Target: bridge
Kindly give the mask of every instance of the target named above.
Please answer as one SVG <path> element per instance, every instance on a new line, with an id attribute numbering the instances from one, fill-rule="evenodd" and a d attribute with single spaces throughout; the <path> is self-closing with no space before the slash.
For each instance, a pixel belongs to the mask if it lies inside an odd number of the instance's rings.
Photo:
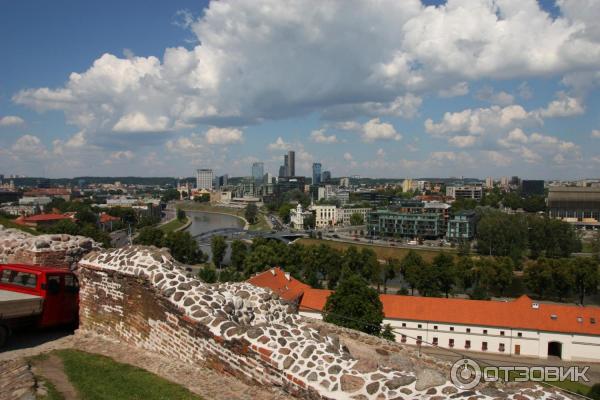
<path id="1" fill-rule="evenodd" d="M 273 233 L 272 231 L 251 231 L 240 228 L 220 228 L 198 234 L 194 236 L 195 240 L 200 243 L 205 242 L 209 242 L 212 236 L 217 235 L 225 236 L 227 238 L 249 239 L 250 240 L 257 237 L 261 237 L 267 239 L 279 240 L 287 244 L 299 238 L 308 237 L 308 234 L 300 232 L 286 231 L 278 231 Z"/>

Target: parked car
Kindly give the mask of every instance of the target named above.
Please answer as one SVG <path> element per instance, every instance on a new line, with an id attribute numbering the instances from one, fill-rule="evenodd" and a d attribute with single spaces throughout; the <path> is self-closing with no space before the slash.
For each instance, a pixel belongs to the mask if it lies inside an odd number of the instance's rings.
<path id="1" fill-rule="evenodd" d="M 76 276 L 71 272 L 65 270 L 48 267 L 16 264 L 0 264 L 0 348 L 4 345 L 9 336 L 16 330 L 25 329 L 39 329 L 63 325 L 76 325 L 78 321 L 79 294 L 79 284 Z"/>

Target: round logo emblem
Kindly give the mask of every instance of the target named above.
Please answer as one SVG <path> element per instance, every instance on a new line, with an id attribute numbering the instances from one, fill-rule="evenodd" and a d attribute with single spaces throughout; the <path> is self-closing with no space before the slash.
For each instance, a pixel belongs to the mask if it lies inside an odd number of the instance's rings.
<path id="1" fill-rule="evenodd" d="M 473 388 L 479 384 L 482 374 L 480 366 L 474 360 L 468 359 L 460 359 L 453 364 L 451 371 L 451 380 L 454 385 L 462 389 L 468 390 Z"/>

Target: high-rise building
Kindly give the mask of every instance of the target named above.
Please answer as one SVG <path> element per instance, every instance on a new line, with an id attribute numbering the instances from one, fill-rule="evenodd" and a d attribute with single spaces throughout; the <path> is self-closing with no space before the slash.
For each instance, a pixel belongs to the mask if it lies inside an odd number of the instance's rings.
<path id="1" fill-rule="evenodd" d="M 197 169 L 196 180 L 196 185 L 197 189 L 203 189 L 212 190 L 213 186 L 213 169 Z"/>
<path id="2" fill-rule="evenodd" d="M 285 177 L 286 173 L 286 167 L 285 165 L 281 165 L 279 168 L 278 178 L 279 177 Z"/>
<path id="3" fill-rule="evenodd" d="M 296 176 L 295 165 L 295 152 L 293 151 L 288 151 L 287 160 L 288 158 L 288 176 Z"/>
<path id="4" fill-rule="evenodd" d="M 321 183 L 321 172 L 322 164 L 320 163 L 313 163 L 312 168 L 312 183 L 313 185 L 317 185 Z"/>
<path id="5" fill-rule="evenodd" d="M 503 188 L 507 188 L 509 184 L 509 178 L 505 176 L 503 177 L 501 177 L 501 185 Z"/>
<path id="6" fill-rule="evenodd" d="M 332 176 L 330 171 L 323 171 L 321 175 L 321 182 L 324 183 L 328 183 L 332 180 L 331 179 Z"/>
<path id="7" fill-rule="evenodd" d="M 544 180 L 521 180 L 521 192 L 523 196 L 539 195 L 538 196 L 544 195 Z"/>
<path id="8" fill-rule="evenodd" d="M 252 176 L 255 182 L 261 182 L 263 181 L 264 173 L 264 163 L 262 162 L 254 162 L 252 165 Z"/>
<path id="9" fill-rule="evenodd" d="M 289 173 L 290 168 L 289 167 L 289 158 L 287 154 L 285 155 L 284 156 L 284 175 L 282 175 L 286 177 L 290 176 Z"/>
<path id="10" fill-rule="evenodd" d="M 494 186 L 494 181 L 492 177 L 487 177 L 485 181 L 485 187 L 489 189 L 493 188 Z"/>
<path id="11" fill-rule="evenodd" d="M 342 187 L 346 188 L 350 187 L 350 179 L 347 177 L 342 177 L 344 178 L 340 178 L 340 187 Z"/>

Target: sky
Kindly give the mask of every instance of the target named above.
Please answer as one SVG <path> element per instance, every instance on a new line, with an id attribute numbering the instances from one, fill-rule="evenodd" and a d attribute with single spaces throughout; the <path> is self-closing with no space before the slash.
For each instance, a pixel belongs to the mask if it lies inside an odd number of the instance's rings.
<path id="1" fill-rule="evenodd" d="M 266 171 L 276 174 L 286 151 L 296 150 L 296 173 L 310 176 L 312 162 L 319 162 L 335 176 L 355 175 L 386 178 L 520 176 L 524 178 L 561 179 L 600 178 L 600 4 L 600 0 L 366 0 L 294 1 L 288 0 L 142 1 L 19 0 L 0 3 L 0 174 L 55 177 L 94 176 L 192 176 L 196 168 L 213 168 L 216 174 L 250 176 L 252 162 L 264 161 Z"/>

